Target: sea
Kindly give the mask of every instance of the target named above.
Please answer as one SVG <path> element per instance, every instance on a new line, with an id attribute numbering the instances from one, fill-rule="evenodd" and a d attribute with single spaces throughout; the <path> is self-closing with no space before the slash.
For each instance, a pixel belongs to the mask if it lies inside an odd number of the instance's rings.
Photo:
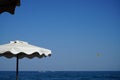
<path id="1" fill-rule="evenodd" d="M 120 80 L 120 71 L 40 71 L 42 72 L 34 71 L 20 71 L 19 74 L 19 80 Z M 16 72 L 14 71 L 0 71 L 0 80 L 16 80 Z"/>

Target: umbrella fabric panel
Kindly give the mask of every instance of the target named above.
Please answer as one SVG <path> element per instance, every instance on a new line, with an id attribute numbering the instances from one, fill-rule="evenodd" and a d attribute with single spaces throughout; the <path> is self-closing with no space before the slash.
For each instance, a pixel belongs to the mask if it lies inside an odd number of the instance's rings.
<path id="1" fill-rule="evenodd" d="M 4 12 L 8 12 L 12 14 L 14 14 L 14 13 L 16 6 L 20 6 L 20 0 L 0 0 L 0 14 Z"/>

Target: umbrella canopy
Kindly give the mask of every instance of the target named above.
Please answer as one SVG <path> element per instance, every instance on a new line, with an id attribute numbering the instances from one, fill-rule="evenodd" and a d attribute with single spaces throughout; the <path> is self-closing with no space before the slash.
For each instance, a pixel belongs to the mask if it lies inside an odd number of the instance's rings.
<path id="1" fill-rule="evenodd" d="M 15 41 L 11 41 L 10 43 L 2 45 L 0 45 L 0 56 L 4 56 L 8 58 L 16 57 L 18 54 L 19 56 L 18 57 L 20 58 L 29 57 L 27 58 L 40 57 L 38 58 L 49 56 L 51 55 L 51 51 L 47 49 L 38 47 L 36 46 L 32 46 L 34 45 L 28 44 L 29 43 L 22 41 L 17 41 L 19 40 Z"/>
<path id="2" fill-rule="evenodd" d="M 20 6 L 20 0 L 0 0 L 0 14 L 4 12 L 8 12 L 12 14 L 14 14 L 14 13 L 16 6 Z"/>
<path id="3" fill-rule="evenodd" d="M 0 45 L 0 56 L 4 56 L 8 58 L 16 57 L 17 58 L 16 63 L 17 61 L 16 66 L 16 80 L 18 80 L 18 69 L 19 59 L 26 57 L 29 58 L 37 57 L 40 58 L 48 56 L 52 55 L 51 54 L 51 50 L 43 48 L 38 47 L 27 43 L 28 42 L 20 41 L 16 40 L 18 41 L 11 41 L 10 43 L 2 45 Z"/>

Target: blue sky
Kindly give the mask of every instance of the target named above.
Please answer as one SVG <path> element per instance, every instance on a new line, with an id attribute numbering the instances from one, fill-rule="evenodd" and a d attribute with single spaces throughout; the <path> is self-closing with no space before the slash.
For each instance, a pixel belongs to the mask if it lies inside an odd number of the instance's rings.
<path id="1" fill-rule="evenodd" d="M 4 44 L 7 43 L 12 40 L 21 40 L 29 42 L 31 44 L 46 48 L 51 49 L 53 53 L 51 57 L 42 58 L 42 59 L 37 58 L 29 59 L 25 58 L 20 60 L 19 66 L 19 70 L 30 70 L 41 71 L 48 70 L 55 71 L 62 70 L 89 71 L 102 71 L 107 70 L 111 71 L 116 71 L 120 70 L 120 59 L 119 61 L 120 55 L 120 1 L 118 0 L 36 0 L 36 2 L 33 0 L 21 0 L 21 6 L 16 8 L 15 14 L 13 15 L 10 14 L 6 12 L 1 14 L 0 15 L 0 44 Z M 16 59 L 14 58 L 8 59 L 4 57 L 0 57 L 0 71 L 3 70 L 10 70 L 15 71 L 16 67 Z M 99 52 L 100 56 L 96 56 Z"/>

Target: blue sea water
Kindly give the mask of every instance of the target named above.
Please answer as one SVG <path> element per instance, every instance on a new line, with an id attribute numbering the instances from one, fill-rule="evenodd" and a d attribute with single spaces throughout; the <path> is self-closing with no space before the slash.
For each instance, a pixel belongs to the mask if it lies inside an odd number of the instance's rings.
<path id="1" fill-rule="evenodd" d="M 53 71 L 55 72 L 51 71 L 42 72 L 28 71 L 20 71 L 19 74 L 19 80 L 120 80 L 120 71 Z M 15 75 L 16 75 L 15 71 L 0 71 L 0 80 L 15 80 Z"/>

